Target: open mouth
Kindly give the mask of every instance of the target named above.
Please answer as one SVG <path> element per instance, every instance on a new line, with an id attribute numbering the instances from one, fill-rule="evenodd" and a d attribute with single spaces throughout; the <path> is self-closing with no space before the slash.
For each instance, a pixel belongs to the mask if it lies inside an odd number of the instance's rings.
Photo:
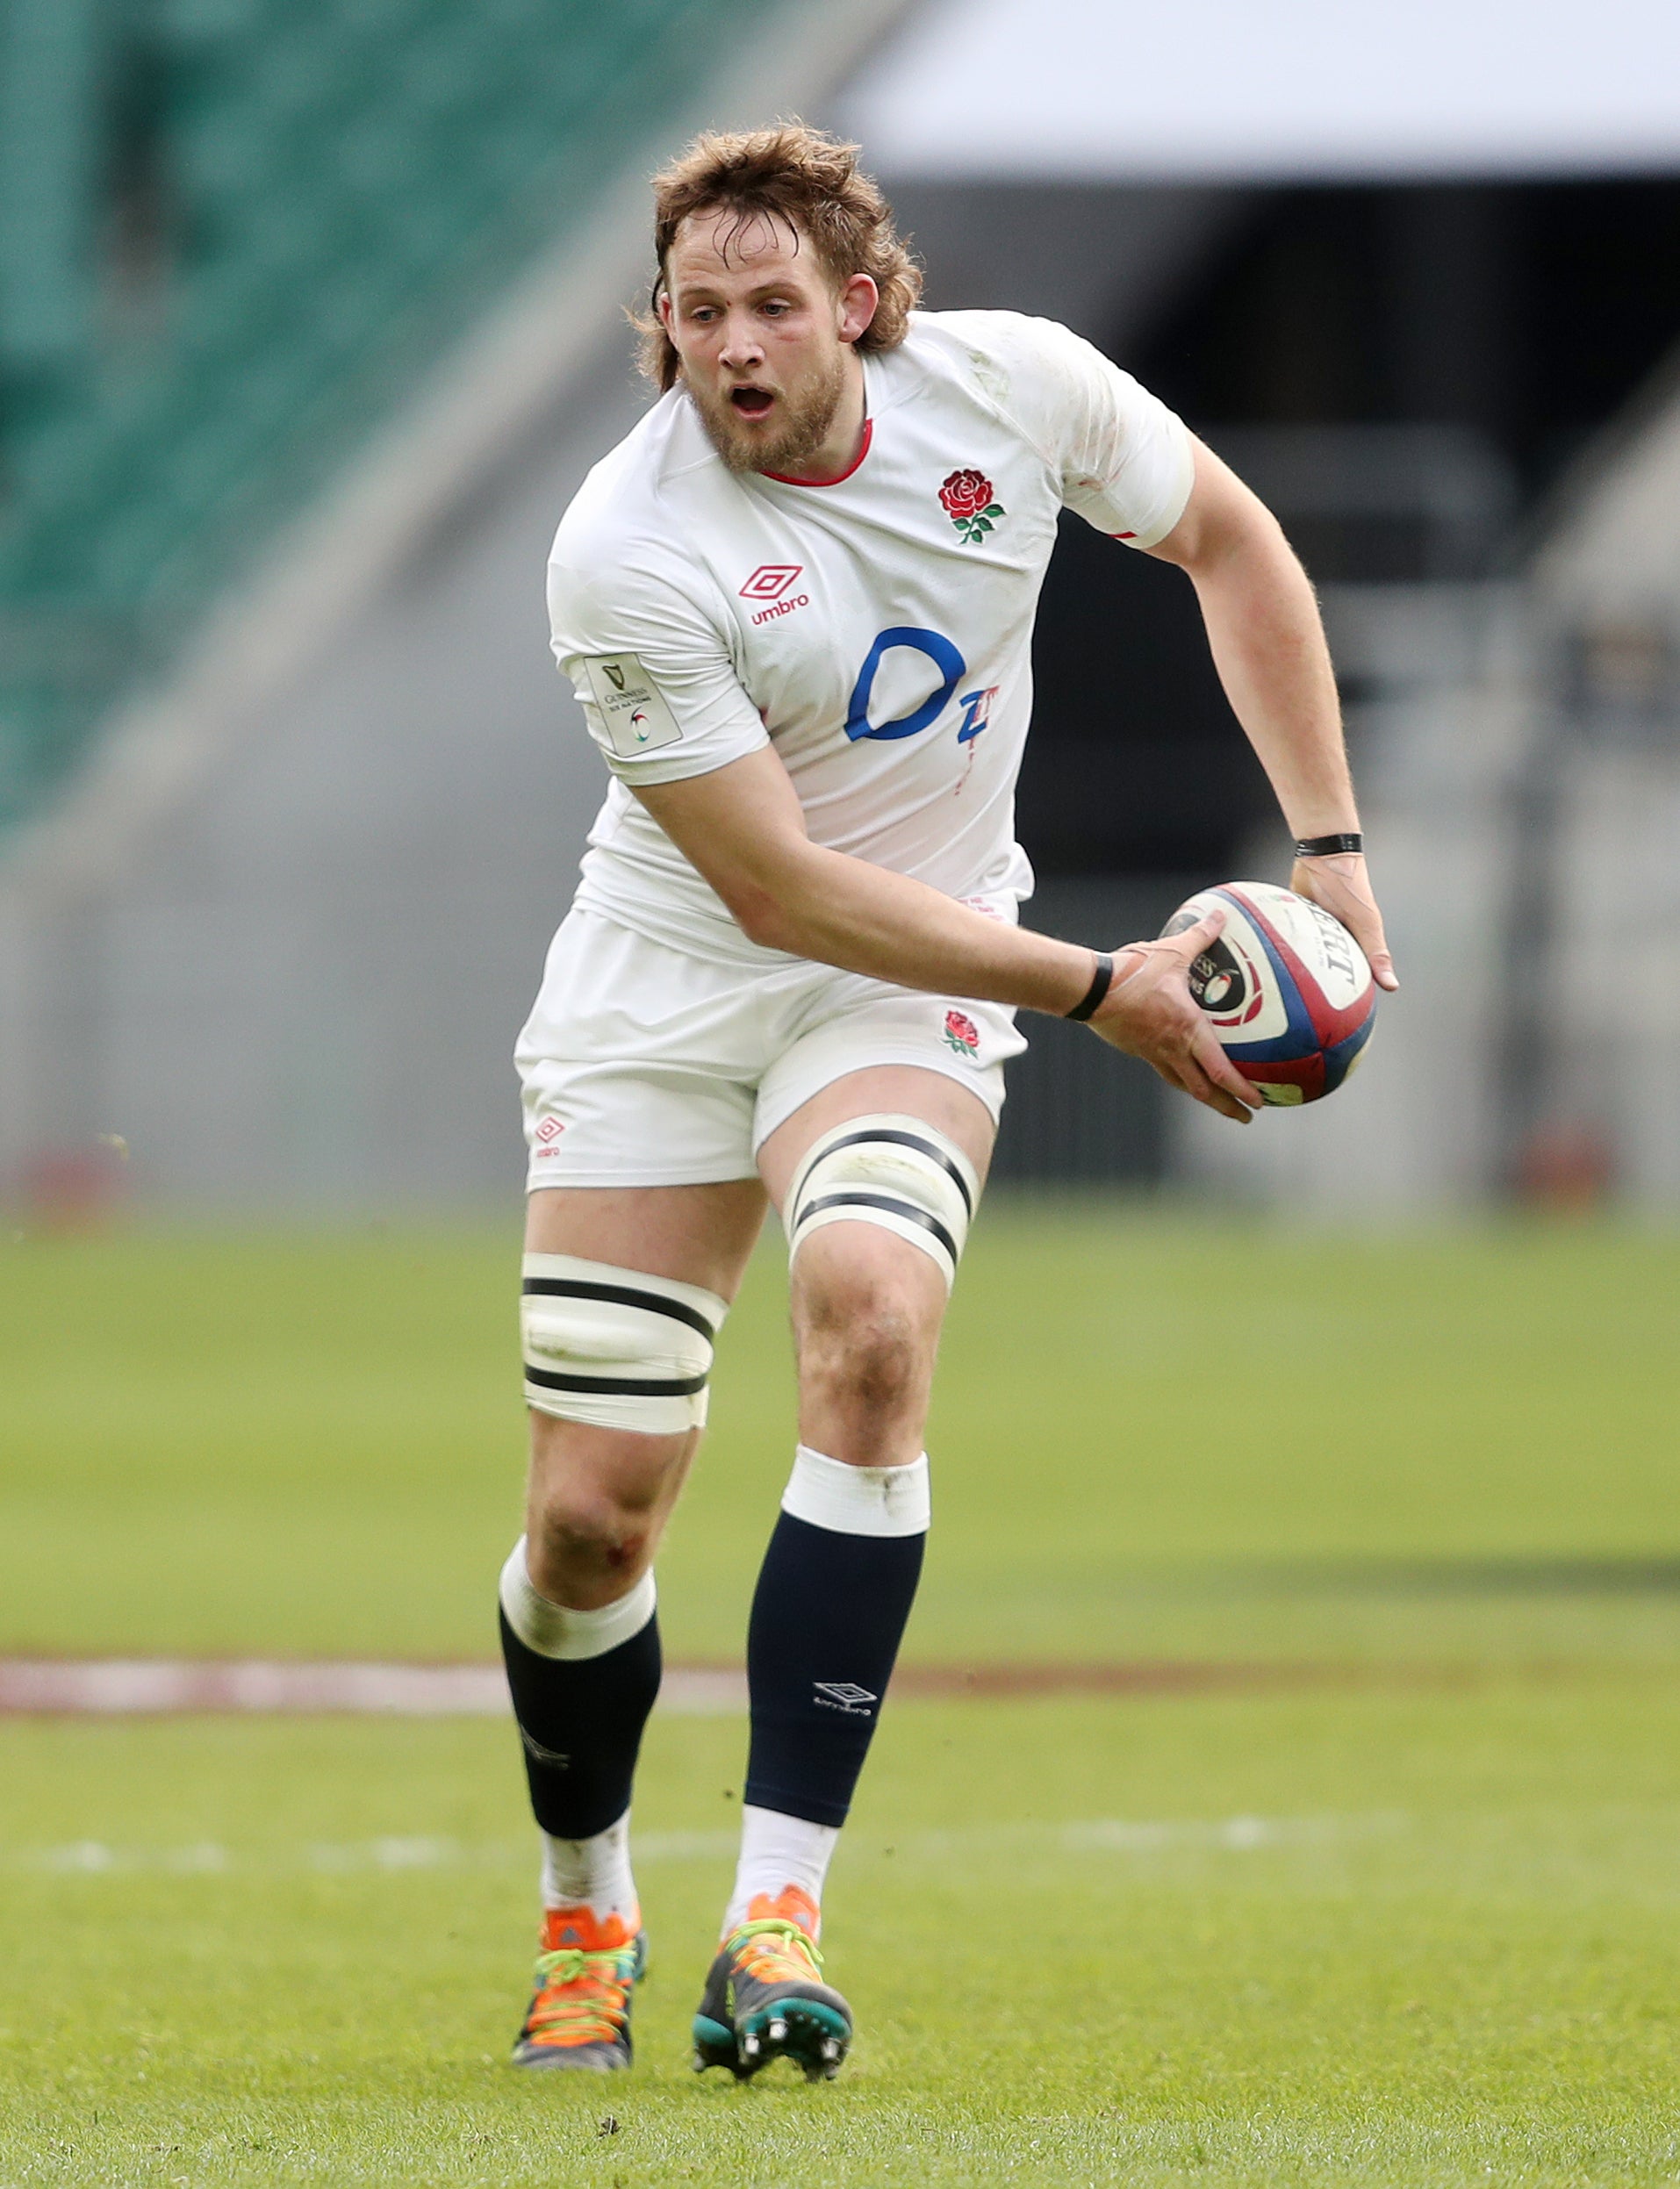
<path id="1" fill-rule="evenodd" d="M 767 413 L 775 399 L 770 391 L 750 386 L 735 388 L 730 391 L 729 400 L 737 413 L 748 417 L 758 417 Z"/>

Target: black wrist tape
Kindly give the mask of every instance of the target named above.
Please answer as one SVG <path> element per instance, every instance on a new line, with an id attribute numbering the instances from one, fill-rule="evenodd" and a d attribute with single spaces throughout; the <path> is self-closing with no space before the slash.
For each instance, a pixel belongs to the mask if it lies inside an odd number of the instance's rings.
<path id="1" fill-rule="evenodd" d="M 1109 953 L 1095 952 L 1096 966 L 1091 984 L 1080 1001 L 1065 1015 L 1069 1021 L 1086 1022 L 1091 1017 L 1105 998 L 1114 977 L 1114 958 Z"/>

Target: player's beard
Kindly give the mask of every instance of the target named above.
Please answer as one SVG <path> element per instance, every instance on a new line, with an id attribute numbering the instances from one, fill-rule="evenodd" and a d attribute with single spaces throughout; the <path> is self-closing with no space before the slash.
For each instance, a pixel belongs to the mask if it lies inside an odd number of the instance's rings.
<path id="1" fill-rule="evenodd" d="M 846 350 L 839 346 L 826 363 L 815 366 L 801 382 L 780 391 L 781 421 L 773 437 L 766 437 L 743 426 L 728 396 L 706 393 L 692 382 L 687 384 L 709 437 L 727 466 L 734 472 L 787 472 L 808 462 L 832 428 L 846 387 Z"/>

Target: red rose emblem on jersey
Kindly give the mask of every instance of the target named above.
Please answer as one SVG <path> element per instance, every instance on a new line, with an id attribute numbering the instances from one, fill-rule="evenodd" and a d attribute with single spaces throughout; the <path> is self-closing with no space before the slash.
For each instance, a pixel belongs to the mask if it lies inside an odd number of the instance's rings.
<path id="1" fill-rule="evenodd" d="M 979 470 L 970 469 L 953 471 L 946 479 L 939 491 L 940 501 L 947 513 L 954 520 L 979 514 L 994 499 L 994 491 L 990 481 Z"/>
<path id="2" fill-rule="evenodd" d="M 983 473 L 972 468 L 953 470 L 939 488 L 939 501 L 966 544 L 979 544 L 994 528 L 994 521 L 1007 513 L 995 499 L 993 484 Z"/>
<path id="3" fill-rule="evenodd" d="M 944 1022 L 945 1038 L 953 1051 L 972 1059 L 977 1059 L 980 1038 L 979 1029 L 966 1014 L 953 1008 L 946 1011 Z"/>

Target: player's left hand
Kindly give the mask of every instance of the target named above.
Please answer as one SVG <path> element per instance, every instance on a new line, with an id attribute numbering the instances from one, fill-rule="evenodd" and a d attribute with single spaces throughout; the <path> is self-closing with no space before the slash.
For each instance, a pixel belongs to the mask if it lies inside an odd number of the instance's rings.
<path id="1" fill-rule="evenodd" d="M 1364 951 L 1378 987 L 1392 992 L 1400 985 L 1386 941 L 1382 916 L 1372 892 L 1363 854 L 1348 852 L 1296 860 L 1289 886 L 1297 894 L 1313 901 L 1342 922 Z"/>
<path id="2" fill-rule="evenodd" d="M 1196 957 L 1211 944 L 1225 925 L 1225 910 L 1217 906 L 1191 927 L 1176 935 L 1126 945 L 1116 956 L 1115 980 L 1088 1023 L 1091 1030 L 1120 1050 L 1144 1059 L 1164 1080 L 1235 1122 L 1246 1123 L 1263 1102 L 1258 1089 L 1236 1070 L 1214 1035 L 1188 986 L 1188 972 Z"/>

